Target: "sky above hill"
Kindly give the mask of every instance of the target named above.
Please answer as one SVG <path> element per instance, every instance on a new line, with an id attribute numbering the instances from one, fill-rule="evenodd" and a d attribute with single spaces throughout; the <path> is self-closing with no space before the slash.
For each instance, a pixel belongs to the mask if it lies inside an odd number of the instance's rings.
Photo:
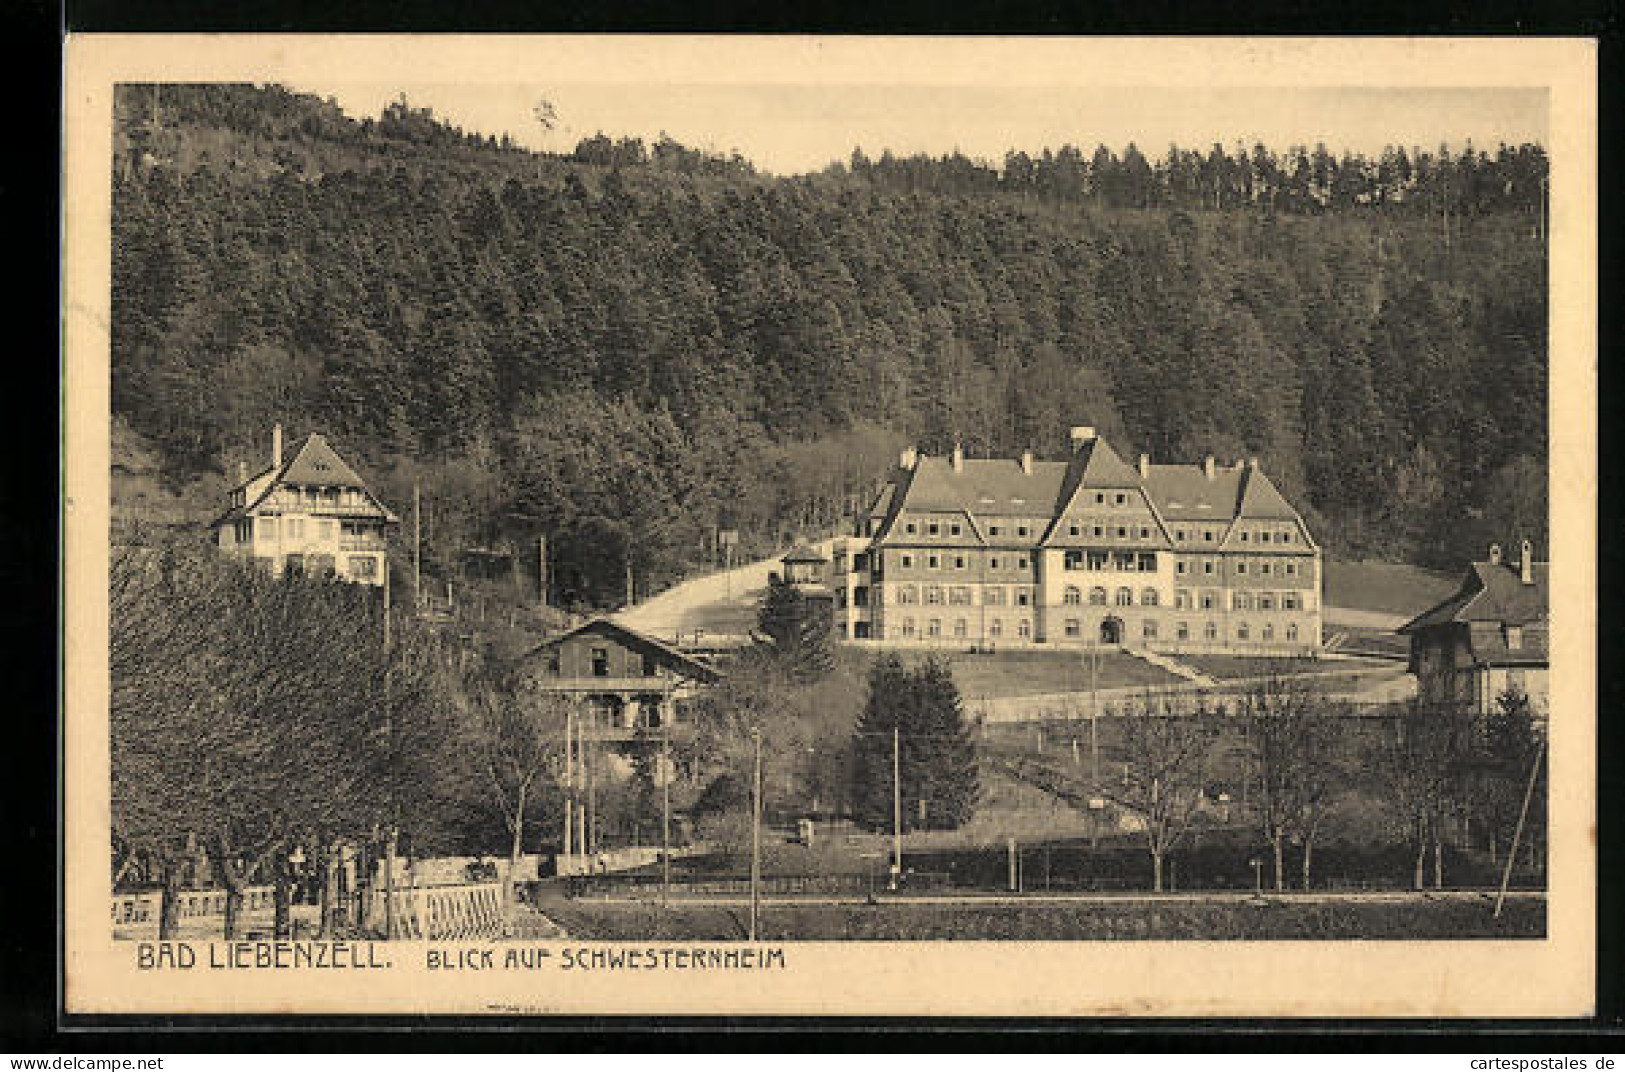
<path id="1" fill-rule="evenodd" d="M 1436 151 L 1442 142 L 1458 152 L 1466 142 L 1492 153 L 1499 143 L 1547 142 L 1547 93 L 1539 88 L 1030 85 L 884 83 L 540 81 L 498 83 L 291 81 L 291 88 L 333 97 L 353 116 L 375 116 L 400 94 L 464 129 L 511 137 L 529 147 L 565 152 L 595 133 L 656 139 L 663 131 L 688 146 L 724 153 L 737 151 L 765 170 L 781 175 L 817 170 L 861 147 L 868 155 L 959 152 L 998 163 L 1011 148 L 1033 153 L 1071 143 L 1089 153 L 1102 142 L 1120 154 L 1129 141 L 1155 159 L 1172 144 L 1205 152 L 1218 140 L 1228 149 L 1261 142 L 1275 150 L 1324 142 L 1333 153 L 1350 150 L 1374 156 L 1390 143 Z M 544 133 L 532 114 L 538 99 L 552 102 L 558 119 L 554 131 Z"/>

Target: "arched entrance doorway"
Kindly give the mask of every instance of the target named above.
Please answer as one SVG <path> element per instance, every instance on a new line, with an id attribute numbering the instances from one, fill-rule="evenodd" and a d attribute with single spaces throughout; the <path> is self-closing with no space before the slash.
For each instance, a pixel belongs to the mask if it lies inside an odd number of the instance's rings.
<path id="1" fill-rule="evenodd" d="M 1107 617 L 1101 622 L 1100 631 L 1100 639 L 1102 644 L 1111 645 L 1118 645 L 1122 643 L 1123 625 L 1122 621 L 1115 617 Z"/>

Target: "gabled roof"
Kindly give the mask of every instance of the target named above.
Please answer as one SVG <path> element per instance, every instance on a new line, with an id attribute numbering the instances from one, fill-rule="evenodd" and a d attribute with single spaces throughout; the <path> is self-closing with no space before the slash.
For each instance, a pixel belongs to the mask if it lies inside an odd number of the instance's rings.
<path id="1" fill-rule="evenodd" d="M 1466 623 L 1522 625 L 1547 621 L 1549 614 L 1548 563 L 1532 563 L 1532 584 L 1522 584 L 1518 563 L 1475 562 L 1471 564 L 1458 592 L 1399 628 L 1398 633 L 1413 633 L 1426 628 L 1448 623 Z"/>
<path id="2" fill-rule="evenodd" d="M 1249 467 L 1242 474 L 1240 502 L 1235 514 L 1239 517 L 1253 519 L 1298 520 L 1298 515 L 1266 475 L 1260 469 Z"/>
<path id="3" fill-rule="evenodd" d="M 283 469 L 278 482 L 341 487 L 366 490 L 365 483 L 347 463 L 343 461 L 319 433 L 311 433 Z"/>
<path id="4" fill-rule="evenodd" d="M 268 467 L 230 490 L 249 489 L 244 507 L 233 507 L 212 522 L 210 527 L 214 528 L 250 515 L 275 487 L 288 483 L 346 488 L 362 491 L 387 521 L 398 521 L 398 517 L 373 494 L 358 474 L 333 449 L 319 433 L 311 433 L 280 469 Z"/>
<path id="5" fill-rule="evenodd" d="M 616 638 L 628 648 L 656 655 L 688 677 L 707 683 L 718 681 L 720 675 L 711 667 L 668 644 L 607 617 L 600 617 L 588 621 L 539 645 L 519 658 L 522 664 L 574 637 L 585 635 L 607 635 Z"/>
<path id="6" fill-rule="evenodd" d="M 1081 488 L 1138 488 L 1141 484 L 1140 473 L 1126 464 L 1104 440 L 1097 437 L 1084 443 L 1066 466 L 1065 478 L 1058 500 L 1051 529 L 1070 508 Z"/>

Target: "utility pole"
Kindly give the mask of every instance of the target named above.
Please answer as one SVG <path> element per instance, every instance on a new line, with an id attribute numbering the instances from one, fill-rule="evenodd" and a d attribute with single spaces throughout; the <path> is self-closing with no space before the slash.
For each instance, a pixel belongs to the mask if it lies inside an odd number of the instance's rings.
<path id="1" fill-rule="evenodd" d="M 545 607 L 549 602 L 547 539 L 545 535 L 538 535 L 538 555 L 539 577 L 538 587 L 540 604 Z"/>
<path id="2" fill-rule="evenodd" d="M 413 592 L 415 605 L 420 611 L 423 603 L 421 592 L 421 490 L 419 482 L 414 482 L 413 495 L 413 551 L 414 579 Z"/>
<path id="3" fill-rule="evenodd" d="M 588 712 L 584 712 L 576 721 L 577 746 L 576 751 L 576 791 L 577 851 L 584 856 L 587 852 L 586 812 L 585 802 L 582 798 L 585 785 L 586 753 L 585 717 Z"/>
<path id="4" fill-rule="evenodd" d="M 1091 697 L 1090 720 L 1091 774 L 1092 783 L 1098 787 L 1100 775 L 1099 763 L 1098 719 L 1098 692 L 1097 688 L 1098 672 L 1098 647 L 1091 645 L 1090 654 L 1090 693 Z"/>
<path id="5" fill-rule="evenodd" d="M 749 923 L 749 938 L 753 942 L 757 939 L 758 931 L 760 891 L 760 839 L 762 812 L 762 743 L 761 732 L 758 727 L 752 733 L 755 748 L 753 786 L 752 856 L 751 871 L 751 897 Z"/>
<path id="6" fill-rule="evenodd" d="M 1546 737 L 1542 735 L 1532 764 L 1513 839 L 1508 851 L 1501 881 L 1491 918 L 1499 918 L 1508 888 L 1511 874 L 1524 827 L 1534 787 L 1546 747 Z"/>
<path id="7" fill-rule="evenodd" d="M 574 776 L 572 757 L 573 748 L 574 716 L 573 707 L 566 707 L 566 730 L 564 744 L 564 807 L 563 854 L 567 862 L 572 853 L 572 839 L 574 816 L 573 798 Z"/>
<path id="8" fill-rule="evenodd" d="M 383 646 L 387 657 L 391 642 L 390 627 L 390 568 L 386 549 L 383 564 L 383 620 L 382 624 L 383 636 Z"/>
<path id="9" fill-rule="evenodd" d="M 663 718 L 662 725 L 662 743 L 660 771 L 662 790 L 662 906 L 667 907 L 669 903 L 671 869 L 670 864 L 671 839 L 670 832 L 670 788 L 671 772 L 669 746 L 669 728 Z"/>
<path id="10" fill-rule="evenodd" d="M 893 807 L 894 817 L 893 862 L 891 870 L 890 888 L 896 890 L 902 871 L 902 853 L 900 763 L 900 728 L 894 724 L 893 733 Z"/>

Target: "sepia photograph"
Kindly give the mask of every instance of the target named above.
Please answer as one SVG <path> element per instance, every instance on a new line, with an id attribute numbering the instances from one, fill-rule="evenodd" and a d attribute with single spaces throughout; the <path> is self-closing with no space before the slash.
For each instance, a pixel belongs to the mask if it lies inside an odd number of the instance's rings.
<path id="1" fill-rule="evenodd" d="M 1584 1012 L 1590 999 L 1593 877 L 1594 385 L 1594 197 L 1594 54 L 1580 42 L 1275 42 L 1223 55 L 1221 43 L 1101 41 L 571 38 L 235 41 L 111 38 L 70 41 L 69 299 L 101 314 L 68 317 L 67 1004 L 77 1011 L 779 1011 L 1482 1015 L 1515 1008 L 1518 976 L 1545 992 L 1521 1007 Z"/>

